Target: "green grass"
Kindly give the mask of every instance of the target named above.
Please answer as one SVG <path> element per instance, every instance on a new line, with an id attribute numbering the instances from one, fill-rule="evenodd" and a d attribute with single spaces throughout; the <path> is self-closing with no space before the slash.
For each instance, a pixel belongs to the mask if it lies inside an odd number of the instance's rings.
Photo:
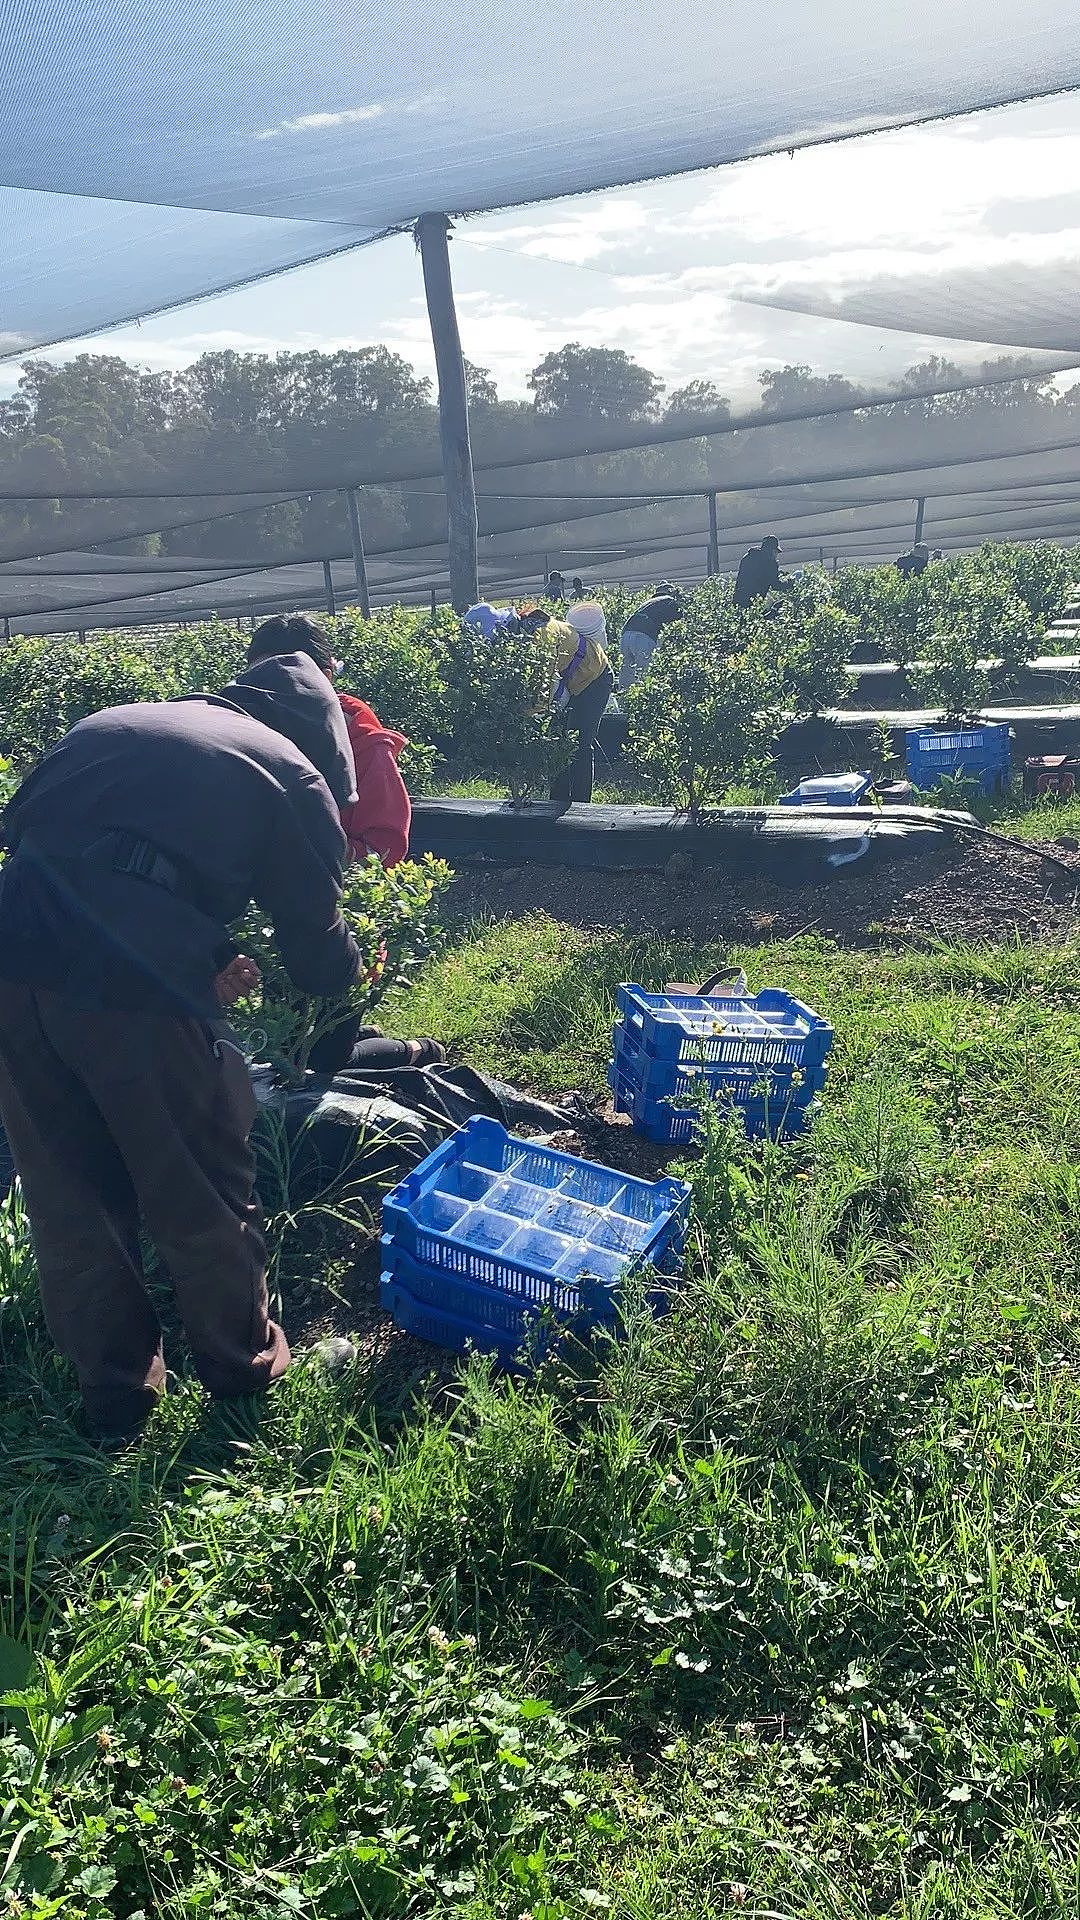
<path id="1" fill-rule="evenodd" d="M 11 1211 L 0 1235 L 0 1506 L 10 1517 L 1 1563 L 0 1910 L 98 1919 L 457 1914 L 468 1920 L 714 1920 L 739 1914 L 795 1920 L 1072 1920 L 1080 1904 L 1080 1333 L 1077 1274 L 1080 1251 L 1080 976 L 1077 949 L 945 947 L 875 956 L 805 939 L 740 953 L 752 980 L 796 987 L 836 1023 L 835 1067 L 818 1128 L 800 1149 L 737 1150 L 719 1130 L 693 1171 L 696 1211 L 685 1280 L 663 1320 L 635 1311 L 619 1345 L 565 1353 L 530 1385 L 495 1379 L 476 1361 L 450 1389 L 392 1375 L 373 1357 L 336 1381 L 301 1363 L 255 1418 L 206 1408 L 188 1380 L 167 1401 L 141 1451 L 107 1462 L 77 1440 L 70 1381 L 39 1323 L 25 1223 Z M 540 918 L 466 931 L 389 1014 L 400 1030 L 444 1032 L 468 1058 L 546 1091 L 602 1089 L 615 985 L 705 973 L 721 957 L 684 946 L 584 933 Z"/>

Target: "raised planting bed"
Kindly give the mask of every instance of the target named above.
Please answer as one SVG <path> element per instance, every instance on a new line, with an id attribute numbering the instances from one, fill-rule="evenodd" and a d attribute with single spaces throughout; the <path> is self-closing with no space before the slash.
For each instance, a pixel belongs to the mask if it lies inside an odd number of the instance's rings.
<path id="1" fill-rule="evenodd" d="M 663 871 L 678 854 L 692 867 L 715 866 L 800 881 L 811 872 L 822 878 L 856 860 L 882 861 L 946 845 L 960 827 L 975 825 L 968 814 L 923 808 L 758 807 L 714 809 L 698 824 L 667 809 L 618 805 L 557 807 L 543 803 L 516 809 L 507 802 L 433 797 L 415 802 L 410 850 L 415 858 L 428 851 L 457 865 L 490 862 L 511 868 L 528 864 L 616 870 Z"/>

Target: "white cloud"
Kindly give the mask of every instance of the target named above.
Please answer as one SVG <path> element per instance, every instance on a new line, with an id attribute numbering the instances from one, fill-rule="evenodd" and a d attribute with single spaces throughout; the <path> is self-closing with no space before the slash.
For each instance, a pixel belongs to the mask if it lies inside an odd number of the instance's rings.
<path id="1" fill-rule="evenodd" d="M 384 105 L 377 103 L 371 105 L 332 112 L 315 112 L 282 121 L 275 127 L 264 129 L 256 133 L 256 139 L 263 141 L 280 138 L 284 134 L 332 129 L 369 122 L 381 118 L 385 111 Z"/>
<path id="2" fill-rule="evenodd" d="M 616 251 L 649 229 L 655 213 L 646 201 L 621 193 L 597 197 L 596 202 L 575 202 L 573 208 L 556 218 L 483 228 L 470 224 L 465 237 L 478 250 L 507 248 L 531 258 L 550 259 L 571 264 L 585 262 Z"/>
<path id="3" fill-rule="evenodd" d="M 315 111 L 283 120 L 272 127 L 258 131 L 254 137 L 261 141 L 277 139 L 287 134 L 329 131 L 376 121 L 392 112 L 398 115 L 414 115 L 430 111 L 441 102 L 442 96 L 436 93 L 428 93 L 408 100 L 389 102 L 375 102 L 361 106 L 332 111 Z"/>

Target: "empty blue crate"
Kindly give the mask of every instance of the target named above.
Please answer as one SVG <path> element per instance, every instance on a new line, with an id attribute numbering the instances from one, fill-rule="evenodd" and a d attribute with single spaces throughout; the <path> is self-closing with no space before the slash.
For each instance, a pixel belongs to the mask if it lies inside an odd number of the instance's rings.
<path id="1" fill-rule="evenodd" d="M 504 1336 L 499 1342 L 477 1337 L 474 1343 L 519 1348 L 537 1311 L 549 1310 L 561 1318 L 577 1313 L 592 1321 L 612 1321 L 617 1314 L 620 1286 L 630 1268 L 645 1264 L 670 1273 L 676 1269 L 685 1238 L 689 1189 L 678 1181 L 645 1182 L 513 1136 L 494 1121 L 476 1117 L 444 1143 L 388 1195 L 383 1206 L 383 1265 L 386 1290 L 467 1327 Z"/>
<path id="2" fill-rule="evenodd" d="M 852 772 L 804 778 L 791 792 L 781 796 L 780 804 L 786 806 L 824 806 L 847 807 L 861 805 L 870 793 L 872 786 L 870 775 L 863 773 Z"/>
<path id="3" fill-rule="evenodd" d="M 978 779 L 984 791 L 994 792 L 1008 785 L 1011 771 L 1011 733 L 1007 723 L 996 723 L 964 729 L 920 729 L 906 733 L 906 771 L 913 784 L 924 790 L 932 790 L 944 777 L 961 776 Z"/>

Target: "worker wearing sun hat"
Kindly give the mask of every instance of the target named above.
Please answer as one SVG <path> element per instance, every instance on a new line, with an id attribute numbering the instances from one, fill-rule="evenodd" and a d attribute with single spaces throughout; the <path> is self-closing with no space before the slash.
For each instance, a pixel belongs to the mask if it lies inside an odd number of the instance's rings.
<path id="1" fill-rule="evenodd" d="M 556 679 L 553 694 L 553 707 L 564 713 L 569 730 L 577 734 L 577 743 L 571 767 L 553 783 L 551 796 L 554 803 L 587 802 L 592 800 L 595 765 L 595 750 L 600 722 L 614 689 L 614 677 L 605 648 L 607 635 L 604 609 L 595 601 L 582 601 L 569 607 L 565 621 L 548 619 L 543 609 L 521 609 L 518 616 L 528 631 L 543 631 L 554 646 Z"/>

